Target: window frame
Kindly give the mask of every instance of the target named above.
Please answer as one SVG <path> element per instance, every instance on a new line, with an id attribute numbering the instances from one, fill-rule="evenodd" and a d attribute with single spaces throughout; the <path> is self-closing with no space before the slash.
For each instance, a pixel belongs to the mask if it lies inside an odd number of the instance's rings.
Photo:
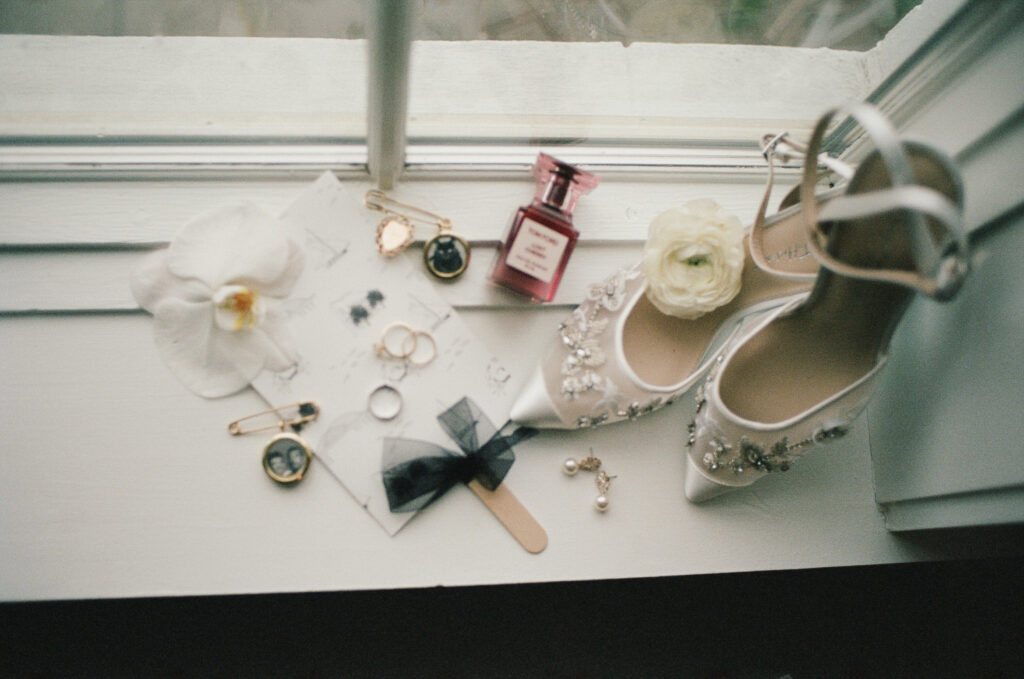
<path id="1" fill-rule="evenodd" d="M 558 44 L 558 50 L 608 54 L 609 62 L 653 50 L 656 54 L 639 59 L 628 68 L 649 69 L 663 55 L 675 55 L 695 73 L 714 73 L 701 90 L 686 94 L 716 116 L 670 116 L 671 97 L 634 116 L 601 117 L 573 107 L 570 98 L 562 110 L 500 116 L 501 92 L 491 92 L 483 113 L 462 117 L 452 115 L 456 102 L 431 121 L 414 104 L 433 84 L 417 63 L 417 50 L 446 53 L 449 60 L 466 61 L 481 42 L 413 44 L 409 4 L 398 0 L 381 0 L 374 5 L 369 41 L 220 38 L 63 38 L 48 36 L 0 36 L 0 52 L 10 56 L 0 74 L 5 91 L 17 92 L 18 85 L 36 81 L 35 90 L 71 86 L 77 66 L 66 65 L 77 48 L 104 50 L 102 45 L 153 45 L 165 59 L 195 50 L 210 51 L 213 65 L 227 57 L 216 48 L 243 49 L 258 64 L 268 48 L 300 67 L 265 74 L 272 82 L 285 83 L 309 77 L 320 78 L 307 88 L 347 88 L 356 99 L 365 95 L 363 139 L 352 121 L 337 126 L 337 108 L 344 97 L 332 92 L 319 111 L 287 110 L 299 90 L 287 90 L 273 104 L 285 112 L 280 123 L 261 119 L 243 107 L 210 124 L 212 135 L 194 123 L 152 125 L 144 114 L 124 132 L 81 125 L 75 108 L 65 111 L 65 120 L 34 120 L 30 103 L 23 112 L 16 93 L 0 109 L 0 179 L 104 175 L 133 177 L 291 175 L 324 168 L 351 177 L 367 176 L 387 187 L 399 179 L 451 173 L 470 174 L 522 171 L 531 163 L 538 147 L 557 148 L 566 159 L 601 171 L 658 175 L 704 168 L 711 172 L 748 170 L 760 163 L 757 141 L 765 131 L 785 128 L 796 134 L 805 133 L 825 105 L 862 97 L 898 109 L 898 96 L 948 47 L 949 40 L 936 32 L 967 0 L 929 0 L 906 16 L 880 45 L 865 53 L 726 45 Z M 100 91 L 92 103 L 96 111 L 116 111 L 131 89 L 99 78 Z M 795 85 L 778 93 L 763 63 L 781 55 L 791 58 Z M 528 59 L 542 44 L 498 45 L 499 59 Z M 134 53 L 114 51 L 92 66 L 95 71 L 118 67 Z M 60 53 L 37 70 L 24 59 L 57 47 Z M 706 84 L 742 79 L 738 97 Z M 188 93 L 190 68 L 178 68 L 182 81 L 162 83 Z M 821 83 L 839 63 L 845 71 L 831 89 Z M 529 116 L 550 116 L 557 125 L 538 125 Z M 451 92 L 440 87 L 436 100 L 447 106 Z M 766 106 L 768 95 L 793 104 Z M 224 69 L 209 77 L 225 82 L 231 75 Z M 160 82 L 152 87 L 160 104 Z M 320 71 L 341 73 L 340 79 Z M 71 132 L 54 134 L 56 127 Z"/>

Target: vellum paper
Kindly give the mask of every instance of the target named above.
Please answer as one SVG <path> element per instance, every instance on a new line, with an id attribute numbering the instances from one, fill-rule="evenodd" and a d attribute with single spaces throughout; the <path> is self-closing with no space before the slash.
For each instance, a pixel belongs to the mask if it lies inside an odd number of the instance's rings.
<path id="1" fill-rule="evenodd" d="M 306 248 L 306 268 L 288 300 L 289 323 L 299 352 L 296 367 L 279 373 L 262 372 L 252 384 L 272 407 L 313 399 L 321 406 L 321 417 L 303 430 L 318 458 L 389 534 L 395 534 L 415 513 L 395 514 L 389 510 L 381 479 L 382 438 L 391 437 L 421 439 L 458 451 L 439 426 L 435 417 L 464 396 L 469 396 L 497 426 L 506 423 L 514 395 L 506 388 L 511 376 L 471 332 L 452 307 L 439 296 L 436 283 L 404 257 L 385 259 L 378 254 L 373 241 L 380 215 L 365 209 L 359 196 L 341 184 L 331 173 L 323 174 L 282 214 L 282 222 Z M 373 349 L 386 327 L 395 321 L 431 332 L 437 344 L 437 358 L 425 366 L 416 366 L 397 359 L 381 359 Z M 404 404 L 399 416 L 387 422 L 376 419 L 367 409 L 370 392 L 384 383 L 400 391 Z"/>

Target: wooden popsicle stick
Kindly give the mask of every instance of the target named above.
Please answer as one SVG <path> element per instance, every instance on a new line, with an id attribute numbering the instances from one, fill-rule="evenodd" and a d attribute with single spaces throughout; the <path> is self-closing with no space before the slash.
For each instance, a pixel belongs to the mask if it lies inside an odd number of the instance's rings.
<path id="1" fill-rule="evenodd" d="M 475 479 L 466 484 L 528 552 L 535 554 L 545 550 L 549 539 L 544 529 L 506 486 L 502 483 L 493 491 L 488 490 Z"/>

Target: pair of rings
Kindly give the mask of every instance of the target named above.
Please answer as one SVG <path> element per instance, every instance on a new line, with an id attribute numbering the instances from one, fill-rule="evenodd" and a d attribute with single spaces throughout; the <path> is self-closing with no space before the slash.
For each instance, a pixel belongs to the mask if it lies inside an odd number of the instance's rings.
<path id="1" fill-rule="evenodd" d="M 380 339 L 373 347 L 378 357 L 386 359 L 397 359 L 406 361 L 412 365 L 421 366 L 427 365 L 437 357 L 437 344 L 432 335 L 427 331 L 414 328 L 404 323 L 398 322 L 391 324 L 384 329 Z"/>

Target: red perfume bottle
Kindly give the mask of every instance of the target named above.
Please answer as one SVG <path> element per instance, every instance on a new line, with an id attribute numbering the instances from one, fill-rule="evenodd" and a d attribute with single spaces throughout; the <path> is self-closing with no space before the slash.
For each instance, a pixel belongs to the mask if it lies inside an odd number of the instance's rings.
<path id="1" fill-rule="evenodd" d="M 538 183 L 536 196 L 530 205 L 519 208 L 514 215 L 504 242 L 500 247 L 490 274 L 491 281 L 535 301 L 546 302 L 553 299 L 579 235 L 572 222 L 573 211 L 579 198 L 597 186 L 599 178 L 541 152 L 533 168 L 533 173 Z"/>

